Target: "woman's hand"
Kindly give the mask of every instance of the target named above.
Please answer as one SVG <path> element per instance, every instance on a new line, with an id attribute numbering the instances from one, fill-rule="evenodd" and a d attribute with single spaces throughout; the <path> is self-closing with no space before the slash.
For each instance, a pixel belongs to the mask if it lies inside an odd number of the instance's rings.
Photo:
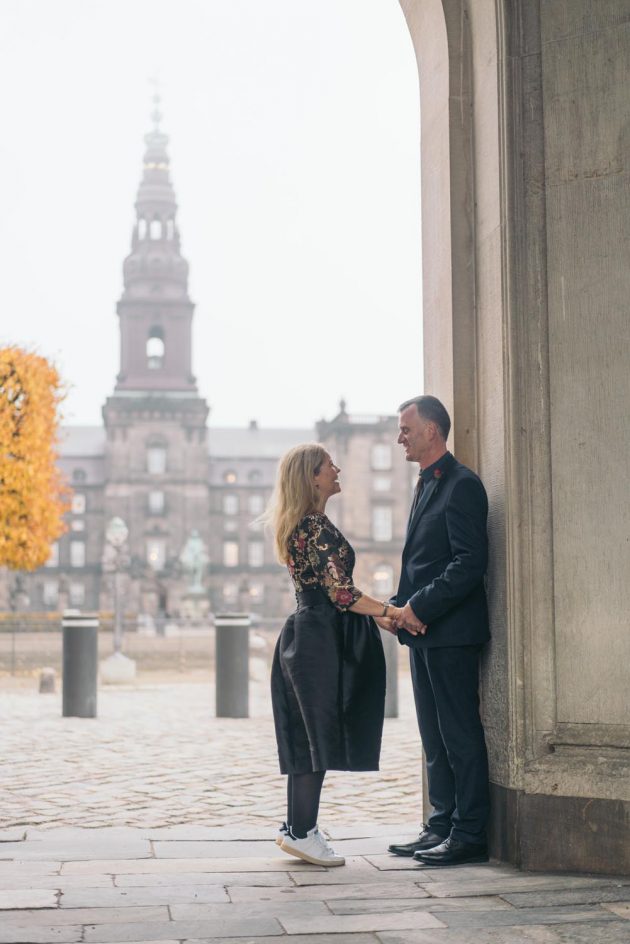
<path id="1" fill-rule="evenodd" d="M 394 623 L 393 619 L 389 617 L 374 617 L 374 619 L 379 628 L 392 634 L 395 635 L 397 634 L 397 628 Z"/>

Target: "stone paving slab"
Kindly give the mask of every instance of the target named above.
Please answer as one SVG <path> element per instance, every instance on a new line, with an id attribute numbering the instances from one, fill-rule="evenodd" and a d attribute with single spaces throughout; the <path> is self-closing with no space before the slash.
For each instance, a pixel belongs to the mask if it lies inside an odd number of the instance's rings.
<path id="1" fill-rule="evenodd" d="M 173 919 L 182 921 L 195 920 L 207 920 L 211 922 L 218 918 L 223 919 L 238 920 L 250 917 L 305 918 L 324 916 L 330 916 L 330 912 L 325 903 L 321 901 L 297 901 L 271 902 L 212 904 L 175 904 L 169 908 Z"/>
<path id="2" fill-rule="evenodd" d="M 158 886 L 123 888 L 114 887 L 104 888 L 88 888 L 64 890 L 59 902 L 60 908 L 100 908 L 116 906 L 168 905 L 202 903 L 229 903 L 231 899 L 224 886 L 219 884 L 207 885 L 176 885 L 170 884 L 166 886 Z"/>
<path id="3" fill-rule="evenodd" d="M 282 929 L 277 920 L 270 918 L 239 919 L 235 922 L 228 919 L 216 919 L 212 921 L 196 921 L 131 924 L 102 924 L 86 927 L 82 941 L 86 944 L 116 944 L 116 942 L 135 942 L 142 940 L 159 941 L 173 939 L 179 941 L 194 938 L 208 939 L 219 937 L 243 938 L 264 937 L 282 934 Z"/>
<path id="4" fill-rule="evenodd" d="M 328 904 L 337 899 L 348 901 L 355 899 L 364 900 L 368 897 L 372 900 L 407 898 L 429 899 L 428 893 L 417 885 L 410 883 L 393 884 L 376 882 L 368 883 L 328 884 L 324 886 L 311 884 L 282 888 L 263 888 L 246 885 L 235 887 L 228 884 L 227 889 L 232 902 L 280 901 L 280 902 L 294 898 L 298 900 L 325 900 Z"/>
<path id="5" fill-rule="evenodd" d="M 443 912 L 437 911 L 433 913 L 450 927 L 470 928 L 484 928 L 498 926 L 540 925 L 566 923 L 581 923 L 595 921 L 600 923 L 608 918 L 613 921 L 614 915 L 606 915 L 600 907 L 581 906 L 575 907 L 542 908 L 483 911 L 455 911 Z M 630 935 L 630 924 L 627 931 Z"/>
<path id="6" fill-rule="evenodd" d="M 54 889 L 21 889 L 0 890 L 0 911 L 10 911 L 16 909 L 37 909 L 44 908 L 48 909 L 56 907 L 58 903 L 57 898 L 58 892 Z M 3 915 L 3 921 L 7 915 Z"/>
<path id="7" fill-rule="evenodd" d="M 0 927 L 0 944 L 77 944 L 82 940 L 83 930 L 80 926 L 43 926 L 36 928 L 13 924 L 3 923 Z"/>
<path id="8" fill-rule="evenodd" d="M 10 828 L 0 829 L 0 843 L 23 841 L 26 835 L 26 831 L 23 827 L 19 826 Z"/>
<path id="9" fill-rule="evenodd" d="M 521 892 L 504 894 L 503 898 L 511 904 L 517 907 L 545 907 L 565 905 L 630 901 L 630 885 L 625 886 L 617 885 L 603 885 L 592 887 L 569 888 L 544 891 Z"/>
<path id="10" fill-rule="evenodd" d="M 113 884 L 113 876 L 109 875 L 93 876 L 89 875 L 77 875 L 61 877 L 57 874 L 27 873 L 23 875 L 15 875 L 7 874 L 0 877 L 0 891 L 12 891 L 18 888 L 25 890 L 48 890 L 53 889 L 63 891 L 76 888 L 111 888 Z"/>
<path id="11" fill-rule="evenodd" d="M 58 907 L 41 910 L 32 910 L 28 909 L 4 912 L 2 916 L 4 922 L 17 925 L 23 923 L 30 927 L 37 927 L 43 925 L 83 925 L 90 924 L 98 920 L 101 923 L 116 923 L 162 921 L 169 921 L 168 906 L 164 906 L 95 908 L 65 909 Z"/>
<path id="12" fill-rule="evenodd" d="M 474 929 L 470 931 L 458 929 L 446 929 L 438 931 L 410 930 L 403 933 L 397 932 L 379 932 L 376 936 L 380 944 L 560 944 L 554 929 L 545 926 L 531 927 L 510 928 L 508 933 L 505 929 Z M 604 944 L 594 937 L 588 944 Z"/>
<path id="13" fill-rule="evenodd" d="M 493 910 L 512 911 L 514 907 L 499 897 L 448 899 L 442 899 L 436 900 L 422 894 L 422 890 L 418 889 L 418 894 L 410 898 L 394 898 L 387 900 L 374 899 L 370 898 L 342 899 L 333 900 L 329 899 L 326 892 L 326 906 L 335 914 L 365 914 L 396 911 L 424 911 L 429 913 L 463 911 L 481 911 L 485 912 Z M 367 894 L 364 887 L 363 894 Z"/>
<path id="14" fill-rule="evenodd" d="M 264 889 L 280 887 L 293 887 L 294 883 L 289 873 L 280 871 L 244 872 L 240 873 L 236 872 L 196 872 L 192 871 L 197 863 L 190 863 L 191 871 L 183 870 L 179 873 L 153 874 L 142 873 L 138 874 L 118 874 L 114 876 L 106 876 L 119 888 L 159 886 L 194 886 L 201 885 L 244 886 Z"/>
<path id="15" fill-rule="evenodd" d="M 399 913 L 377 913 L 366 915 L 331 915 L 309 919 L 301 918 L 293 918 L 282 916 L 280 920 L 282 925 L 289 935 L 298 934 L 307 932 L 333 936 L 342 932 L 372 932 L 380 930 L 389 930 L 427 928 L 442 928 L 446 925 L 432 914 L 415 912 L 401 912 Z"/>
<path id="16" fill-rule="evenodd" d="M 249 937 L 241 944 L 325 944 L 326 937 L 319 934 L 301 934 L 288 937 L 287 935 L 266 937 Z M 341 933 L 333 935 L 334 944 L 378 944 L 376 936 L 370 933 Z M 187 940 L 185 944 L 208 944 L 209 940 L 213 944 L 234 944 L 234 938 L 206 938 L 197 940 Z"/>
<path id="17" fill-rule="evenodd" d="M 178 873 L 183 871 L 222 872 L 235 872 L 306 871 L 310 874 L 319 871 L 324 875 L 328 874 L 323 867 L 308 864 L 283 854 L 281 858 L 276 855 L 278 846 L 269 842 L 269 857 L 213 858 L 196 858 L 193 853 L 190 858 L 175 858 L 123 860 L 70 861 L 62 864 L 61 875 L 82 874 L 159 874 Z"/>
<path id="18" fill-rule="evenodd" d="M 118 858 L 135 859 L 152 857 L 151 843 L 147 841 L 116 840 L 109 842 L 88 836 L 78 842 L 67 839 L 42 841 L 36 840 L 19 843 L 7 843 L 0 846 L 0 861 L 10 860 L 19 855 L 23 861 L 48 861 L 52 859 L 62 860 L 71 857 L 75 860 Z"/>

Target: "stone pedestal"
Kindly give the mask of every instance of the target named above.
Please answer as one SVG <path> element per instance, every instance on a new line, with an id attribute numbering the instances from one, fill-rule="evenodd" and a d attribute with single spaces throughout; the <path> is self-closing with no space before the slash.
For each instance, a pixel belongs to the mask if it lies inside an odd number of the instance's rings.
<path id="1" fill-rule="evenodd" d="M 100 681 L 106 684 L 124 684 L 134 681 L 136 674 L 136 662 L 119 652 L 113 654 L 101 662 L 99 668 Z"/>

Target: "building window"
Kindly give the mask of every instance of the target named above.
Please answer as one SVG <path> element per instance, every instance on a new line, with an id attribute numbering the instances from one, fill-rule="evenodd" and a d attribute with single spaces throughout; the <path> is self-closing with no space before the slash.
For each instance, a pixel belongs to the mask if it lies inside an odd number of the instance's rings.
<path id="1" fill-rule="evenodd" d="M 80 493 L 75 493 L 72 497 L 71 510 L 73 514 L 81 515 L 85 513 L 86 507 L 86 498 L 84 494 Z"/>
<path id="2" fill-rule="evenodd" d="M 166 469 L 166 448 L 163 446 L 150 446 L 147 451 L 147 470 L 150 475 L 160 475 L 165 473 Z"/>
<path id="3" fill-rule="evenodd" d="M 258 515 L 262 514 L 265 505 L 263 496 L 259 494 L 254 494 L 249 496 L 248 501 L 248 509 L 250 514 L 254 515 Z"/>
<path id="4" fill-rule="evenodd" d="M 174 238 L 175 228 L 173 219 L 168 219 L 166 226 L 166 236 L 168 240 L 172 240 Z"/>
<path id="5" fill-rule="evenodd" d="M 233 494 L 228 494 L 223 497 L 223 512 L 227 515 L 234 515 L 238 513 L 239 509 L 239 499 L 237 495 Z"/>
<path id="6" fill-rule="evenodd" d="M 85 588 L 83 583 L 74 581 L 69 584 L 69 596 L 71 605 L 78 607 L 83 606 L 85 601 Z"/>
<path id="7" fill-rule="evenodd" d="M 76 532 L 84 532 L 85 528 L 85 523 L 84 519 L 81 518 L 72 520 L 71 525 L 71 531 Z"/>
<path id="8" fill-rule="evenodd" d="M 59 567 L 59 544 L 56 542 L 50 546 L 50 554 L 48 559 L 45 565 L 47 567 Z"/>
<path id="9" fill-rule="evenodd" d="M 264 545 L 262 541 L 253 541 L 248 543 L 248 565 L 251 567 L 262 567 L 264 563 Z"/>
<path id="10" fill-rule="evenodd" d="M 391 491 L 391 478 L 386 476 L 375 476 L 373 480 L 373 487 L 374 491 L 383 492 L 387 492 Z"/>
<path id="11" fill-rule="evenodd" d="M 147 367 L 152 370 L 158 370 L 162 368 L 164 364 L 165 345 L 162 334 L 161 329 L 152 329 L 151 333 L 147 341 L 146 347 Z"/>
<path id="12" fill-rule="evenodd" d="M 154 515 L 160 515 L 164 512 L 165 504 L 165 495 L 163 491 L 154 490 L 149 492 L 148 497 L 148 508 L 150 513 Z"/>
<path id="13" fill-rule="evenodd" d="M 146 238 L 147 226 L 145 219 L 141 218 L 138 222 L 138 237 L 141 241 Z"/>
<path id="14" fill-rule="evenodd" d="M 229 582 L 223 585 L 223 599 L 226 604 L 236 604 L 238 597 L 239 587 L 238 589 L 238 584 Z"/>
<path id="15" fill-rule="evenodd" d="M 223 564 L 227 567 L 234 567 L 238 566 L 239 560 L 239 547 L 238 542 L 229 540 L 223 542 Z"/>
<path id="16" fill-rule="evenodd" d="M 237 481 L 237 473 L 233 470 L 229 470 L 224 473 L 223 478 L 224 483 L 233 484 Z"/>
<path id="17" fill-rule="evenodd" d="M 385 471 L 391 469 L 392 465 L 392 451 L 390 445 L 381 443 L 378 443 L 373 445 L 371 453 L 371 461 L 372 469 Z"/>
<path id="18" fill-rule="evenodd" d="M 78 541 L 72 540 L 70 543 L 70 563 L 71 567 L 80 568 L 85 566 L 86 558 L 85 544 L 84 541 Z"/>
<path id="19" fill-rule="evenodd" d="M 151 221 L 149 231 L 150 239 L 155 240 L 159 240 L 162 235 L 162 224 L 159 219 L 155 219 Z"/>
<path id="20" fill-rule="evenodd" d="M 84 470 L 80 468 L 73 469 L 72 478 L 73 482 L 78 483 L 84 483 L 87 479 L 87 474 Z"/>
<path id="21" fill-rule="evenodd" d="M 166 560 L 166 541 L 162 538 L 149 538 L 146 544 L 146 559 L 149 566 L 155 571 L 163 571 Z"/>
<path id="22" fill-rule="evenodd" d="M 251 469 L 248 474 L 248 481 L 251 483 L 256 483 L 262 481 L 262 472 L 258 469 Z"/>
<path id="23" fill-rule="evenodd" d="M 375 506 L 372 510 L 372 536 L 375 541 L 386 542 L 392 540 L 392 511 L 390 507 L 386 506 Z"/>
<path id="24" fill-rule="evenodd" d="M 50 607 L 58 605 L 58 582 L 55 580 L 45 580 L 43 583 L 42 596 L 43 604 Z"/>
<path id="25" fill-rule="evenodd" d="M 252 582 L 250 585 L 249 593 L 252 604 L 260 604 L 264 602 L 264 595 L 265 587 L 262 582 Z"/>
<path id="26" fill-rule="evenodd" d="M 384 563 L 377 566 L 373 574 L 373 592 L 376 597 L 380 599 L 389 597 L 393 591 L 393 581 L 394 573 L 393 568 L 390 564 Z"/>

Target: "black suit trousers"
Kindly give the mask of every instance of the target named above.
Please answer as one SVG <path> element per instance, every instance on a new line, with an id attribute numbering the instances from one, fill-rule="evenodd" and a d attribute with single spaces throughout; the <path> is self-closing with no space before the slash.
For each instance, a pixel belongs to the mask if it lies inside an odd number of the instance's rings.
<path id="1" fill-rule="evenodd" d="M 479 712 L 479 698 L 478 693 L 480 645 L 410 649 L 411 670 L 418 722 L 427 764 L 429 796 L 433 811 L 426 821 L 430 828 L 439 835 L 470 843 L 485 843 L 489 806 L 488 767 L 485 739 Z"/>

